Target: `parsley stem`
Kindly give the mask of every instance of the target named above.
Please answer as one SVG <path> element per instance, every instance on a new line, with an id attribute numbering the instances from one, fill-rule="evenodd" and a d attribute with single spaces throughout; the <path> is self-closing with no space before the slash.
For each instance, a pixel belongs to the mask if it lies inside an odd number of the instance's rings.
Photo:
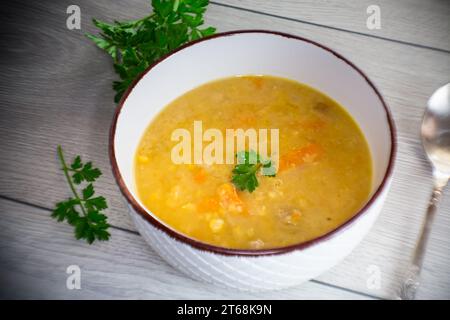
<path id="1" fill-rule="evenodd" d="M 60 162 L 62 166 L 62 169 L 64 173 L 71 190 L 77 201 L 79 201 L 82 212 L 85 217 L 87 214 L 85 209 L 82 203 L 82 201 L 77 192 L 74 186 L 71 178 L 69 174 L 69 170 L 70 170 L 65 161 L 62 148 L 61 145 L 58 145 L 57 150 L 58 155 Z"/>

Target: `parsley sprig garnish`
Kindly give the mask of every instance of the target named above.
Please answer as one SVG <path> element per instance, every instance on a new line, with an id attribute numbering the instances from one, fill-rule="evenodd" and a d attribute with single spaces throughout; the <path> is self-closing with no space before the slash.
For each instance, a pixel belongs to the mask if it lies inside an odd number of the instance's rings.
<path id="1" fill-rule="evenodd" d="M 66 221 L 75 228 L 75 235 L 76 239 L 85 239 L 90 245 L 96 240 L 108 240 L 111 234 L 107 231 L 110 225 L 107 222 L 107 217 L 101 212 L 108 207 L 105 198 L 101 196 L 95 196 L 95 191 L 92 183 L 102 175 L 101 171 L 97 168 L 94 169 L 91 162 L 83 163 L 80 156 L 77 156 L 69 167 L 66 163 L 61 146 L 58 146 L 57 151 L 61 166 L 67 181 L 72 192 L 73 196 L 64 201 L 57 203 L 51 215 L 54 218 L 59 222 Z M 83 182 L 88 183 L 82 190 L 80 195 L 74 185 L 79 185 Z"/>
<path id="2" fill-rule="evenodd" d="M 116 92 L 114 100 L 118 102 L 127 88 L 145 69 L 164 55 L 172 51 L 188 41 L 195 40 L 213 34 L 216 29 L 212 27 L 199 28 L 204 23 L 203 15 L 209 2 L 208 0 L 152 0 L 153 13 L 145 18 L 134 21 L 107 23 L 94 19 L 93 24 L 101 30 L 100 36 L 86 35 L 99 47 L 111 55 L 116 73 L 120 76 L 120 81 L 113 82 L 113 87 Z"/>
<path id="3" fill-rule="evenodd" d="M 235 186 L 240 190 L 248 190 L 249 192 L 253 192 L 259 184 L 257 177 L 257 174 L 260 169 L 263 168 L 267 169 L 264 175 L 274 177 L 275 173 L 273 169 L 271 160 L 265 160 L 261 159 L 260 155 L 253 151 L 241 151 L 237 153 L 237 164 L 234 168 L 232 172 L 232 181 Z"/>

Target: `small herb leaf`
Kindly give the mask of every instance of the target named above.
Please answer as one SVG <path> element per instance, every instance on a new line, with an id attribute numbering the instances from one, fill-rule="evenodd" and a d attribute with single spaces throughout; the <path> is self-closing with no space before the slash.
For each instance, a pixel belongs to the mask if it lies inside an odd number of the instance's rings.
<path id="1" fill-rule="evenodd" d="M 105 198 L 101 196 L 93 198 L 92 198 L 85 201 L 85 205 L 88 209 L 89 210 L 98 210 L 100 211 L 106 209 L 108 206 Z"/>
<path id="2" fill-rule="evenodd" d="M 94 182 L 97 178 L 101 176 L 101 171 L 97 168 L 92 168 L 92 164 L 91 162 L 87 162 L 81 169 L 72 169 L 74 172 L 72 176 L 73 180 L 75 184 L 79 184 L 84 181 L 90 182 Z"/>
<path id="3" fill-rule="evenodd" d="M 232 181 L 236 187 L 240 190 L 247 190 L 252 193 L 259 185 L 257 177 L 258 172 L 261 167 L 266 168 L 271 168 L 271 161 L 267 160 L 263 161 L 257 153 L 253 151 L 241 151 L 236 154 L 237 160 L 237 164 L 234 168 L 232 172 Z M 275 176 L 274 174 L 269 176 Z"/>
<path id="4" fill-rule="evenodd" d="M 82 168 L 81 156 L 77 156 L 72 163 L 71 166 L 72 169 L 75 170 Z"/>
<path id="5" fill-rule="evenodd" d="M 83 200 L 86 200 L 90 198 L 94 195 L 94 188 L 91 182 L 87 187 L 82 190 L 83 198 Z"/>

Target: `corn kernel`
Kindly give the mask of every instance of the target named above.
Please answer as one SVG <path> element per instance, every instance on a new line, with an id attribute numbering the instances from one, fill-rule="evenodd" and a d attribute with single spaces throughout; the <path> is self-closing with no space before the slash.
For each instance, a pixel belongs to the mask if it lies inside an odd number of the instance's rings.
<path id="1" fill-rule="evenodd" d="M 196 205 L 190 202 L 187 203 L 181 206 L 181 208 L 188 211 L 193 212 L 196 210 Z"/>
<path id="2" fill-rule="evenodd" d="M 258 240 L 250 241 L 250 245 L 252 249 L 260 249 L 264 247 L 264 242 L 260 239 L 256 239 Z"/>
<path id="3" fill-rule="evenodd" d="M 139 155 L 138 157 L 138 161 L 141 163 L 148 163 L 149 159 L 147 156 L 143 155 Z"/>
<path id="4" fill-rule="evenodd" d="M 219 232 L 222 229 L 224 224 L 224 220 L 219 218 L 215 218 L 217 219 L 212 219 L 209 224 L 211 230 L 215 233 Z"/>

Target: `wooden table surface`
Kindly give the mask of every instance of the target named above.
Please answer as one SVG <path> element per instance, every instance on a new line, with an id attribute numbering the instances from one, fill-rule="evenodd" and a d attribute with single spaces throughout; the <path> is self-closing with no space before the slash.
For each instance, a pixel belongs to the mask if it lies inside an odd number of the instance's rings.
<path id="1" fill-rule="evenodd" d="M 83 36 L 84 32 L 94 32 L 91 17 L 107 21 L 138 18 L 148 14 L 150 7 L 147 0 L 127 0 L 27 1 L 23 0 L 1 5 L 0 14 L 3 27 L 1 31 L 0 132 L 0 298 L 63 298 L 67 299 L 106 298 L 163 298 L 312 299 L 388 299 L 393 298 L 412 253 L 424 214 L 432 184 L 430 168 L 422 150 L 418 134 L 422 115 L 427 99 L 437 87 L 450 81 L 450 2 L 443 0 L 407 0 L 297 1 L 217 0 L 211 3 L 206 15 L 206 22 L 222 31 L 255 28 L 277 30 L 306 37 L 329 46 L 348 58 L 368 74 L 378 87 L 392 109 L 398 131 L 399 150 L 392 188 L 379 219 L 364 241 L 341 263 L 318 278 L 297 287 L 275 292 L 249 293 L 227 290 L 192 280 L 170 267 L 143 241 L 132 224 L 111 173 L 107 150 L 108 132 L 115 106 L 111 84 L 116 77 L 110 59 Z M 107 211 L 112 228 L 111 241 L 90 245 L 74 239 L 71 227 L 55 222 L 49 216 L 54 203 L 69 196 L 69 191 L 57 162 L 56 147 L 62 145 L 68 155 L 81 154 L 103 170 L 104 175 L 97 184 L 98 193 L 106 196 L 111 206 Z M 440 207 L 427 252 L 419 298 L 450 298 L 450 195 L 447 189 Z M 68 30 L 66 26 L 66 8 L 74 2 L 81 8 L 81 30 Z M 375 3 L 381 8 L 381 30 L 370 30 L 366 27 L 367 7 Z M 68 265 L 78 265 L 81 269 L 81 290 L 67 290 L 66 285 Z"/>

